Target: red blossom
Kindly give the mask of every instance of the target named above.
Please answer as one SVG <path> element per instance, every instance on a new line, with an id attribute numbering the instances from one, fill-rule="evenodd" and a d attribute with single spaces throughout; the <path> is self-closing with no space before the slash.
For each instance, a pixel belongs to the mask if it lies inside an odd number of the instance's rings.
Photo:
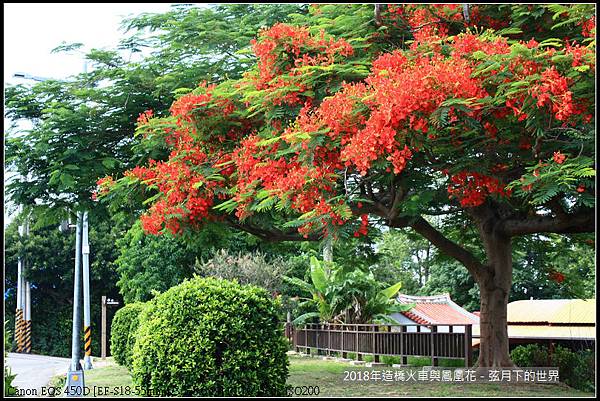
<path id="1" fill-rule="evenodd" d="M 488 176 L 475 172 L 463 171 L 450 177 L 451 184 L 447 187 L 450 197 L 457 197 L 462 207 L 474 207 L 482 204 L 487 196 L 493 194 L 504 197 L 508 197 L 511 195 L 510 190 L 506 190 L 497 178 Z"/>
<path id="2" fill-rule="evenodd" d="M 553 281 L 554 281 L 560 284 L 561 283 L 565 280 L 566 277 L 565 276 L 563 273 L 555 271 L 551 271 L 549 274 L 549 278 Z"/>
<path id="3" fill-rule="evenodd" d="M 554 161 L 559 164 L 562 164 L 566 158 L 566 156 L 559 151 L 558 152 L 554 152 L 553 157 Z"/>

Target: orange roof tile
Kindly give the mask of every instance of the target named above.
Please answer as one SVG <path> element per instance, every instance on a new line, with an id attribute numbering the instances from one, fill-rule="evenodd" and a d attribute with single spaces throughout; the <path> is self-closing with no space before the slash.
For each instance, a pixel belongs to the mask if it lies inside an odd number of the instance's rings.
<path id="1" fill-rule="evenodd" d="M 410 296 L 399 293 L 398 301 L 402 303 L 414 303 L 415 307 L 409 311 L 403 313 L 406 317 L 420 324 L 447 324 L 451 325 L 470 324 L 479 324 L 478 316 L 472 314 L 453 302 L 447 294 L 432 296 Z"/>
<path id="2" fill-rule="evenodd" d="M 474 324 L 475 322 L 471 319 L 457 311 L 448 304 L 417 304 L 414 309 L 422 315 L 426 316 L 431 323 L 438 324 Z"/>

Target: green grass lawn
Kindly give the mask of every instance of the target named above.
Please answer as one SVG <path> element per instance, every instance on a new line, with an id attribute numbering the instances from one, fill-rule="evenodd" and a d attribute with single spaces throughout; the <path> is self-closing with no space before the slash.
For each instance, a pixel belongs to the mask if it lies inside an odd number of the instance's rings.
<path id="1" fill-rule="evenodd" d="M 290 356 L 290 374 L 287 383 L 293 386 L 310 386 L 319 388 L 319 396 L 337 396 L 346 397 L 369 396 L 388 396 L 451 397 L 477 396 L 486 397 L 504 397 L 508 395 L 515 397 L 593 397 L 593 393 L 582 392 L 571 388 L 563 384 L 466 384 L 435 382 L 422 383 L 414 382 L 356 382 L 344 381 L 345 371 L 356 370 L 374 370 L 395 369 L 387 367 L 379 367 L 369 368 L 350 365 L 346 363 L 333 361 L 326 361 L 316 358 L 303 358 L 295 356 Z M 126 368 L 116 365 L 110 365 L 105 367 L 99 367 L 85 373 L 86 386 L 118 388 L 121 393 L 127 386 L 132 387 L 131 378 Z"/>

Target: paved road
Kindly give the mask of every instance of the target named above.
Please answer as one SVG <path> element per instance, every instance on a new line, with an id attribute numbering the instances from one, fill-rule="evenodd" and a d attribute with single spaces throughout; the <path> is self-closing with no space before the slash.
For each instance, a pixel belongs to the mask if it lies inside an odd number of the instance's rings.
<path id="1" fill-rule="evenodd" d="M 70 358 L 63 358 L 29 354 L 9 353 L 6 362 L 16 376 L 13 383 L 19 389 L 33 389 L 37 390 L 37 395 L 40 396 L 42 387 L 46 386 L 51 378 L 56 375 L 62 374 L 66 374 L 70 364 Z"/>

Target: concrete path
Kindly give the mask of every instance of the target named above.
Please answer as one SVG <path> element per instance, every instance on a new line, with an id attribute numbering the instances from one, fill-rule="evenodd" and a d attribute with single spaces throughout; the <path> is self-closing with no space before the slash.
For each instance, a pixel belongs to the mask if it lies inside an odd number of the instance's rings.
<path id="1" fill-rule="evenodd" d="M 13 374 L 16 374 L 13 384 L 20 390 L 29 390 L 22 394 L 38 395 L 42 396 L 42 387 L 46 387 L 50 379 L 54 376 L 61 374 L 66 374 L 70 364 L 70 359 L 57 357 L 30 354 L 10 353 L 4 362 L 10 367 Z"/>

